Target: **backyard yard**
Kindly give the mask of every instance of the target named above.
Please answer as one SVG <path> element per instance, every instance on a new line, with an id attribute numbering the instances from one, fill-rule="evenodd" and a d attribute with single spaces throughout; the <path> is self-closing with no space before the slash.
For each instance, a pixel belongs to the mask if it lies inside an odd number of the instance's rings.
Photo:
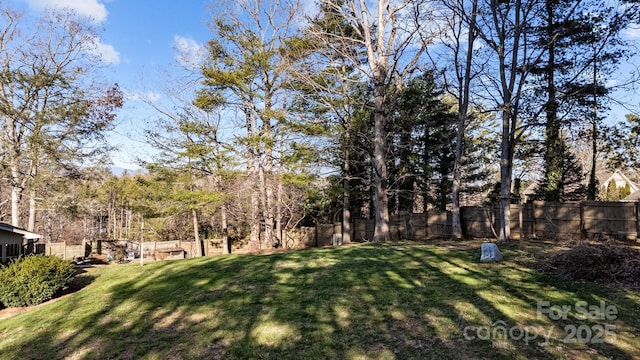
<path id="1" fill-rule="evenodd" d="M 139 264 L 113 265 L 86 269 L 76 280 L 77 291 L 36 307 L 0 314 L 0 359 L 178 359 L 233 358 L 314 359 L 334 358 L 349 359 L 495 359 L 594 358 L 639 359 L 640 290 L 609 283 L 575 282 L 537 270 L 539 258 L 548 257 L 555 245 L 547 243 L 522 243 L 501 248 L 505 260 L 498 263 L 480 263 L 480 242 L 448 242 L 426 243 L 401 242 L 382 244 L 362 244 L 260 255 L 232 255 Z"/>

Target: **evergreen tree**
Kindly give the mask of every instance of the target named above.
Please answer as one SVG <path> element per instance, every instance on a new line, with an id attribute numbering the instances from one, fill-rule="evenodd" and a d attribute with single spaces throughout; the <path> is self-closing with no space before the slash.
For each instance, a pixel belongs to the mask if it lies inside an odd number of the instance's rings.
<path id="1" fill-rule="evenodd" d="M 588 126 L 591 139 L 593 156 L 588 188 L 589 198 L 594 199 L 597 187 L 597 181 L 595 174 L 598 134 L 602 110 L 606 108 L 606 100 L 610 90 L 605 87 L 605 82 L 609 75 L 615 71 L 620 60 L 630 52 L 620 38 L 620 31 L 629 24 L 637 5 L 603 4 L 599 1 L 588 1 L 546 0 L 539 21 L 535 23 L 537 38 L 535 45 L 545 50 L 544 54 L 532 67 L 532 73 L 538 75 L 532 82 L 535 95 L 542 102 L 541 111 L 544 115 L 545 143 L 544 159 L 545 163 L 545 198 L 550 201 L 558 201 L 564 192 L 563 185 L 565 181 L 562 175 L 567 172 L 562 168 L 564 149 L 562 130 L 570 125 Z"/>
<path id="2" fill-rule="evenodd" d="M 406 0 L 392 3 L 381 1 L 370 3 L 362 1 L 345 0 L 324 0 L 319 3 L 330 9 L 355 31 L 353 35 L 341 33 L 337 34 L 331 29 L 316 27 L 311 32 L 319 42 L 328 39 L 335 45 L 346 44 L 347 46 L 333 46 L 334 50 L 352 66 L 373 90 L 373 105 L 374 131 L 371 150 L 373 154 L 371 164 L 373 168 L 375 196 L 375 217 L 374 242 L 389 240 L 388 165 L 387 157 L 388 143 L 387 128 L 388 116 L 392 114 L 399 95 L 412 73 L 416 71 L 425 49 L 432 39 L 428 34 L 429 29 L 422 25 L 430 23 L 431 9 L 428 2 Z M 353 53 L 351 45 L 355 42 L 360 43 L 365 51 L 365 63 L 360 53 Z"/>
<path id="3" fill-rule="evenodd" d="M 613 126 L 602 132 L 607 135 L 603 151 L 604 162 L 608 165 L 609 170 L 619 169 L 624 170 L 628 169 L 636 171 L 640 169 L 640 116 L 633 114 L 627 114 L 624 121 L 620 121 Z"/>
<path id="4" fill-rule="evenodd" d="M 631 188 L 629 183 L 627 181 L 624 186 L 621 190 L 621 199 L 623 199 L 630 195 L 631 193 Z"/>
<path id="5" fill-rule="evenodd" d="M 455 146 L 455 113 L 451 113 L 451 107 L 441 101 L 442 92 L 438 90 L 433 77 L 433 72 L 427 72 L 421 76 L 413 78 L 399 97 L 395 112 L 390 120 L 390 152 L 389 173 L 391 198 L 390 203 L 393 212 L 412 212 L 419 194 L 422 198 L 425 209 L 428 202 L 442 209 L 446 208 L 450 192 L 453 161 L 453 150 Z"/>
<path id="6" fill-rule="evenodd" d="M 607 185 L 605 196 L 605 199 L 609 201 L 617 201 L 619 196 L 618 195 L 618 189 L 616 184 L 615 181 L 610 181 Z"/>
<path id="7" fill-rule="evenodd" d="M 563 145 L 563 153 L 560 166 L 561 172 L 559 175 L 561 182 L 557 188 L 557 192 L 549 192 L 550 185 L 547 180 L 552 177 L 548 174 L 549 170 L 545 166 L 543 177 L 536 190 L 535 198 L 546 201 L 565 202 L 573 202 L 586 200 L 587 188 L 584 182 L 585 174 L 580 163 L 573 152 L 567 147 Z"/>
<path id="8" fill-rule="evenodd" d="M 302 10 L 299 3 L 277 0 L 269 2 L 253 1 L 238 3 L 216 2 L 223 10 L 212 20 L 213 39 L 209 41 L 209 57 L 202 68 L 203 82 L 195 103 L 199 108 L 208 110 L 221 106 L 240 114 L 244 123 L 235 125 L 246 132 L 243 136 L 236 136 L 237 153 L 245 155 L 245 164 L 251 186 L 251 244 L 256 248 L 269 248 L 282 242 L 276 229 L 283 220 L 278 214 L 281 194 L 279 181 L 283 167 L 278 161 L 283 158 L 281 152 L 290 150 L 290 144 L 281 142 L 289 138 L 282 133 L 296 127 L 289 111 L 291 103 L 291 65 L 300 61 L 296 57 L 305 55 L 304 50 L 308 45 L 297 32 L 297 22 Z M 261 226 L 265 235 L 260 238 Z"/>

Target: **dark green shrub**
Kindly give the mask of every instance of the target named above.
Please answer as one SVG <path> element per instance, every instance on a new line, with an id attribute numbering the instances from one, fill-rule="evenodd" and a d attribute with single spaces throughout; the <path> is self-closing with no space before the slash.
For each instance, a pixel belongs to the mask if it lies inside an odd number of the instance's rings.
<path id="1" fill-rule="evenodd" d="M 76 271 L 71 262 L 54 256 L 34 255 L 21 257 L 13 261 L 5 267 L 0 268 L 0 302 L 9 307 L 17 307 L 37 305 L 53 298 L 58 291 L 65 289 L 76 274 Z"/>

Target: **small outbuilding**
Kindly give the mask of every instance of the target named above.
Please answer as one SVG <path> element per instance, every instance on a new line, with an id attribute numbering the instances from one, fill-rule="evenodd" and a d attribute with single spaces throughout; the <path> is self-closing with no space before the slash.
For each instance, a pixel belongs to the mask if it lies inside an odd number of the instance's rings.
<path id="1" fill-rule="evenodd" d="M 184 259 L 186 253 L 184 249 L 177 247 L 171 248 L 156 249 L 154 255 L 156 260 L 163 260 L 180 259 Z"/>
<path id="2" fill-rule="evenodd" d="M 0 222 L 0 262 L 5 263 L 26 253 L 26 249 L 30 247 L 42 237 L 41 235 L 34 233 L 18 227 L 16 227 L 6 223 Z"/>

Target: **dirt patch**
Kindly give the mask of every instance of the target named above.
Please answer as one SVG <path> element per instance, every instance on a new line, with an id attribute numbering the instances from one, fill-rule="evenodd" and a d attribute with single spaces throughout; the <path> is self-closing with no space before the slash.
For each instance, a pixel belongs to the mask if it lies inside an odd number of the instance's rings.
<path id="1" fill-rule="evenodd" d="M 8 318 L 22 313 L 27 312 L 57 301 L 72 294 L 67 293 L 67 294 L 57 297 L 38 305 L 22 307 L 18 307 L 0 308 L 0 320 Z"/>
<path id="2" fill-rule="evenodd" d="M 26 312 L 35 308 L 37 308 L 37 306 L 32 306 L 30 307 L 9 308 L 1 308 L 0 311 L 0 320 L 8 318 L 24 312 Z"/>
<path id="3" fill-rule="evenodd" d="M 535 266 L 541 271 L 576 281 L 586 281 L 604 284 L 615 284 L 625 287 L 640 288 L 640 250 L 638 246 L 614 242 L 589 242 L 577 241 L 564 244 L 547 253 L 545 258 L 540 258 Z"/>

